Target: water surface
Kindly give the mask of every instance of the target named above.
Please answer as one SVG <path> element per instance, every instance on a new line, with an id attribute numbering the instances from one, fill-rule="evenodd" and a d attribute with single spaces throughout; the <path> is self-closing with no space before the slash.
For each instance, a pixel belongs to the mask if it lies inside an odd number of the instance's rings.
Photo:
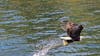
<path id="1" fill-rule="evenodd" d="M 0 56 L 31 56 L 35 53 L 39 51 L 44 47 L 50 43 L 52 41 L 57 38 L 57 39 L 64 34 L 66 34 L 60 27 L 62 19 L 63 20 L 68 20 L 73 21 L 80 24 L 83 24 L 85 28 L 84 29 L 81 35 L 85 36 L 89 36 L 91 38 L 84 39 L 84 40 L 80 42 L 76 42 L 71 44 L 67 46 L 61 46 L 54 48 L 50 49 L 47 54 L 46 56 L 83 56 L 100 56 L 100 36 L 100 1 L 98 0 L 69 0 L 71 1 L 63 0 L 64 1 L 60 0 L 33 0 L 0 0 Z"/>

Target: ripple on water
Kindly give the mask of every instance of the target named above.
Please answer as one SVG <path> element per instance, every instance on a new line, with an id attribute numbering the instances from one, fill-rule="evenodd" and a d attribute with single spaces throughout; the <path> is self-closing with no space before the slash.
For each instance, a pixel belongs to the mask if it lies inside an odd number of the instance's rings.
<path id="1" fill-rule="evenodd" d="M 17 10 L 0 10 L 0 13 L 13 13 L 17 12 Z"/>
<path id="2" fill-rule="evenodd" d="M 46 31 L 44 32 L 38 32 L 34 34 L 37 36 L 41 36 L 50 35 L 54 34 L 52 35 L 58 34 L 54 31 L 50 31 L 52 32 Z"/>
<path id="3" fill-rule="evenodd" d="M 15 23 L 26 22 L 26 20 L 8 20 L 10 21 L 6 21 L 0 22 L 1 26 L 3 24 L 8 24 Z"/>
<path id="4" fill-rule="evenodd" d="M 78 22 L 86 26 L 85 31 L 83 30 L 82 34 L 90 36 L 88 37 L 90 38 L 84 38 L 84 40 L 83 41 L 71 43 L 70 45 L 66 46 L 62 46 L 54 48 L 48 49 L 50 50 L 44 53 L 48 54 L 45 56 L 89 56 L 87 55 L 94 56 L 91 54 L 99 54 L 100 50 L 99 43 L 100 43 L 99 38 L 100 34 L 99 27 L 100 29 L 100 25 L 97 25 L 99 21 L 100 16 L 100 10 L 98 5 L 100 4 L 98 0 L 94 1 L 87 1 L 89 0 L 81 1 L 74 1 L 72 2 L 71 0 L 69 1 L 66 0 L 65 2 L 60 0 L 56 2 L 52 0 L 53 1 L 46 0 L 48 1 L 39 1 L 35 0 L 32 2 L 33 1 L 19 0 L 0 0 L 0 27 L 1 25 L 0 32 L 0 56 L 27 56 L 31 55 L 28 53 L 33 52 L 38 49 L 38 51 L 45 50 L 51 47 L 55 47 L 53 46 L 59 44 L 59 42 L 50 45 L 50 44 L 48 43 L 53 42 L 54 38 L 58 38 L 58 36 L 53 38 L 49 36 L 56 35 L 58 34 L 56 33 L 63 33 L 63 31 L 61 32 L 60 28 L 57 28 L 61 25 L 59 25 L 60 21 L 67 20 L 71 20 L 76 21 L 78 20 Z M 63 34 L 59 34 L 59 37 L 65 35 Z M 36 30 L 31 31 L 32 27 Z M 84 19 L 79 19 L 79 18 L 83 18 Z M 95 25 L 96 26 L 91 26 L 91 25 Z M 28 9 L 28 10 L 26 9 L 27 7 Z M 78 19 L 75 19 L 77 18 L 78 16 Z M 58 41 L 58 39 L 55 40 Z M 44 48 L 44 49 L 41 48 L 45 47 Z M 18 34 L 20 35 L 15 35 Z M 48 40 L 49 38 L 49 42 Z M 32 4 L 34 5 L 31 5 Z M 42 6 L 39 6 L 40 5 Z M 42 9 L 39 9 L 40 8 Z M 26 17 L 28 18 L 25 18 Z M 57 30 L 59 31 L 56 31 Z M 84 34 L 85 33 L 87 34 Z"/>
<path id="5" fill-rule="evenodd" d="M 17 13 L 18 15 L 18 11 L 10 11 L 12 10 L 8 11 L 0 12 L 4 15 L 1 16 L 1 18 L 5 18 L 14 17 Z"/>
<path id="6" fill-rule="evenodd" d="M 5 29 L 2 29 L 1 27 L 0 32 L 1 33 L 5 32 Z"/>
<path id="7" fill-rule="evenodd" d="M 28 27 L 28 25 L 24 24 L 20 24 L 18 25 L 14 26 L 16 27 Z"/>
<path id="8" fill-rule="evenodd" d="M 18 35 L 8 34 L 10 35 L 3 35 L 3 37 L 0 37 L 1 38 L 6 37 L 8 37 L 4 39 L 0 39 L 0 54 L 1 52 L 0 56 L 4 56 L 2 55 L 9 56 L 7 55 L 11 56 L 15 55 L 13 56 L 19 56 L 19 54 L 23 54 L 20 52 L 23 52 L 24 50 L 24 52 L 32 49 L 28 48 L 30 47 L 30 44 L 27 44 L 26 40 L 20 36 Z M 25 53 L 22 55 L 27 55 Z M 0 36 L 1 36 L 1 35 L 0 34 Z M 29 50 L 26 50 L 27 49 Z M 16 53 L 17 53 L 17 54 L 16 55 Z"/>
<path id="9" fill-rule="evenodd" d="M 100 14 L 100 10 L 96 10 L 92 13 L 98 14 L 99 15 Z"/>
<path id="10" fill-rule="evenodd" d="M 50 50 L 48 54 L 51 55 L 59 56 L 62 55 L 67 56 L 65 55 L 70 56 L 79 56 L 83 55 L 81 56 L 88 55 L 97 54 L 99 52 L 97 51 L 91 50 L 94 48 L 95 50 L 95 48 L 99 49 L 100 47 L 94 44 L 90 44 L 88 45 L 92 45 L 94 46 L 90 46 L 83 44 L 85 45 L 75 44 L 70 44 L 70 45 L 63 47 L 62 47 L 55 49 Z"/>
<path id="11" fill-rule="evenodd" d="M 100 29 L 100 25 L 96 25 L 96 26 L 89 27 L 89 28 L 94 29 Z"/>
<path id="12" fill-rule="evenodd" d="M 69 20 L 70 17 L 69 16 L 65 16 L 60 18 L 59 19 L 60 23 L 61 22 Z"/>
<path id="13" fill-rule="evenodd" d="M 64 14 L 64 11 L 60 10 L 56 10 L 52 12 L 48 12 L 42 13 L 39 15 L 36 16 L 52 16 L 62 14 Z"/>
<path id="14" fill-rule="evenodd" d="M 51 18 L 38 18 L 40 19 L 32 20 L 32 23 L 37 23 L 48 22 L 48 20 L 53 19 Z"/>

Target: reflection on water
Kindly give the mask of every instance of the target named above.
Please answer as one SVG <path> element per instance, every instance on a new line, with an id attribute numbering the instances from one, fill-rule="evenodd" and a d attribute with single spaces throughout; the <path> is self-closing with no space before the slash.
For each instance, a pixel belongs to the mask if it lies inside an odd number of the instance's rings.
<path id="1" fill-rule="evenodd" d="M 82 33 L 82 35 L 87 36 L 89 36 L 89 38 L 85 39 L 84 40 L 80 42 L 76 42 L 71 44 L 67 46 L 62 46 L 54 48 L 50 48 L 50 49 L 47 54 L 47 56 L 84 56 L 99 56 L 100 50 L 100 37 L 99 39 L 100 33 L 100 19 L 100 1 L 98 0 L 72 0 L 66 1 L 68 0 L 63 1 L 59 0 L 52 0 L 48 1 L 44 0 L 33 0 L 35 1 L 29 0 L 0 0 L 0 56 L 32 56 L 33 54 L 34 53 L 38 51 L 36 50 L 40 50 L 44 47 L 48 46 L 49 44 L 49 42 L 53 41 L 55 38 L 59 38 L 59 36 L 62 36 L 67 34 L 60 28 L 61 22 L 61 21 L 65 20 L 69 20 L 73 21 L 77 23 L 83 24 L 85 28 L 84 29 Z M 56 41 L 60 41 L 57 39 L 56 39 Z"/>

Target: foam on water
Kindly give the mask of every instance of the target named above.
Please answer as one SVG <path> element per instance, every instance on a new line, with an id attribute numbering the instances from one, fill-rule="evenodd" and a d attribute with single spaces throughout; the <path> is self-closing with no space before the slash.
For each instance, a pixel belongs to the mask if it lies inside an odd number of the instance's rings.
<path id="1" fill-rule="evenodd" d="M 61 40 L 55 39 L 57 40 L 52 40 L 44 47 L 40 50 L 38 50 L 40 51 L 32 55 L 35 56 L 46 56 L 49 50 L 53 48 L 55 48 L 62 45 L 62 44 Z"/>

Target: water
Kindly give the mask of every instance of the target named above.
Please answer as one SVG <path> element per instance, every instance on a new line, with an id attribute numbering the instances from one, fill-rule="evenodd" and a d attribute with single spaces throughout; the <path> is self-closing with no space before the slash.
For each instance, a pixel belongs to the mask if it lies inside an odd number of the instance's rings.
<path id="1" fill-rule="evenodd" d="M 40 54 L 42 50 L 47 52 L 44 53 L 45 56 L 82 56 L 100 56 L 100 37 L 100 1 L 98 0 L 67 0 L 49 0 L 28 0 L 0 0 L 0 56 L 32 56 L 36 53 L 40 52 Z M 56 42 L 51 43 L 51 41 L 55 41 L 55 38 L 57 42 L 55 43 L 59 43 L 59 40 L 58 40 L 60 36 L 66 35 L 66 33 L 61 29 L 60 24 L 61 26 L 61 21 L 63 21 L 64 20 L 68 20 L 73 21 L 77 23 L 85 25 L 84 26 L 84 30 L 83 30 L 81 35 L 84 36 L 89 36 L 89 38 L 87 38 L 80 42 L 71 43 L 71 44 L 67 46 L 63 46 L 59 44 L 60 45 L 54 46 L 53 44 L 57 45 L 54 43 Z M 52 48 L 50 46 L 48 47 L 49 44 L 51 44 Z M 44 48 L 47 47 L 49 48 Z"/>
<path id="2" fill-rule="evenodd" d="M 58 39 L 54 39 L 48 43 L 46 44 L 48 45 L 46 45 L 40 50 L 34 54 L 32 55 L 35 56 L 47 56 L 47 52 L 48 53 L 50 49 L 60 47 L 58 46 L 63 46 L 62 42 L 61 41 L 63 40 Z"/>
<path id="3" fill-rule="evenodd" d="M 59 39 L 54 39 L 50 41 L 48 42 L 50 43 L 46 43 L 48 44 L 41 48 L 43 49 L 39 50 L 37 51 L 39 52 L 34 53 L 33 56 L 47 56 L 47 52 L 48 53 L 50 49 L 57 48 L 63 46 L 65 46 L 63 43 L 63 39 L 62 41 L 59 37 Z M 82 42 L 83 39 L 88 39 L 92 37 L 88 36 L 82 36 L 80 37 Z M 67 46 L 71 44 L 70 42 L 68 45 L 65 45 Z M 86 55 L 86 53 L 82 54 L 85 55 Z M 91 52 L 90 54 L 92 54 Z"/>

